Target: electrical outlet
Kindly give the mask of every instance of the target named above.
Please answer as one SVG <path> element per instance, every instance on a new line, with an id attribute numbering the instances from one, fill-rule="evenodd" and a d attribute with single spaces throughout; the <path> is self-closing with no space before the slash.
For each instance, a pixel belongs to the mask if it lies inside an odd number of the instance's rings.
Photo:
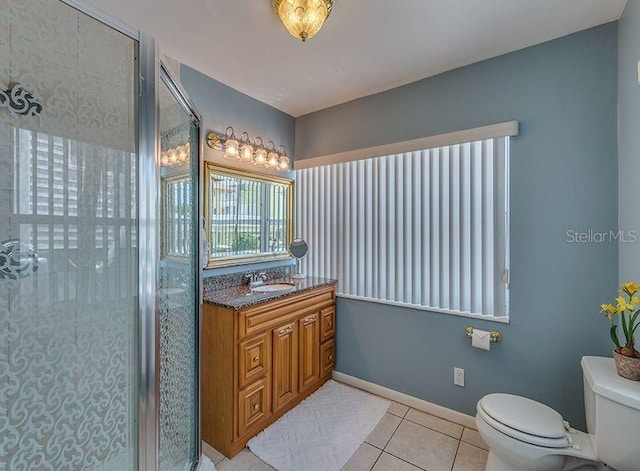
<path id="1" fill-rule="evenodd" d="M 461 386 L 459 387 L 464 387 L 464 369 L 460 368 L 454 367 L 454 385 Z"/>

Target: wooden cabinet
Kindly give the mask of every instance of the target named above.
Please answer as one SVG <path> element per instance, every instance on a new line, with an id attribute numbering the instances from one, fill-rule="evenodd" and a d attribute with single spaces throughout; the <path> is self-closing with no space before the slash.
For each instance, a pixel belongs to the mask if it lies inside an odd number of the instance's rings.
<path id="1" fill-rule="evenodd" d="M 335 364 L 335 285 L 327 285 L 238 310 L 207 303 L 204 308 L 202 327 L 201 370 L 201 410 L 202 438 L 228 457 L 232 457 L 244 448 L 248 440 L 272 423 L 327 381 Z"/>
<path id="2" fill-rule="evenodd" d="M 299 320 L 300 336 L 299 360 L 300 384 L 300 391 L 305 392 L 314 387 L 320 378 L 320 359 L 319 312 L 306 316 Z"/>
<path id="3" fill-rule="evenodd" d="M 272 330 L 272 334 L 274 349 L 272 365 L 273 369 L 273 383 L 274 397 L 273 410 L 277 413 L 293 401 L 294 401 L 298 394 L 298 330 L 297 323 L 295 321 Z"/>

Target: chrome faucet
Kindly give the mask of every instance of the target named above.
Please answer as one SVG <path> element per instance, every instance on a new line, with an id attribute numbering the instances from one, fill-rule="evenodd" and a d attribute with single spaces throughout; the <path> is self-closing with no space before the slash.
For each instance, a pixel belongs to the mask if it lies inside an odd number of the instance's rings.
<path id="1" fill-rule="evenodd" d="M 249 272 L 244 275 L 244 281 L 252 288 L 258 286 L 263 285 L 267 278 L 267 274 L 264 272 L 257 273 L 255 272 Z"/>

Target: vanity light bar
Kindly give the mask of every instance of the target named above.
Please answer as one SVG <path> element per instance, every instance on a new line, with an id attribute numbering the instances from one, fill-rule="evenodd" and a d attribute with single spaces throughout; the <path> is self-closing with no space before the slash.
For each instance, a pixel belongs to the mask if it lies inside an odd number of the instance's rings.
<path id="1" fill-rule="evenodd" d="M 224 151 L 224 158 L 248 162 L 252 162 L 255 165 L 277 170 L 282 171 L 290 171 L 290 161 L 288 157 L 284 146 L 280 146 L 281 151 L 277 151 L 275 144 L 270 140 L 265 148 L 262 137 L 256 137 L 252 143 L 247 132 L 241 134 L 240 139 L 236 138 L 233 128 L 230 125 L 223 134 L 211 130 L 207 135 L 207 145 L 212 149 Z"/>
<path id="2" fill-rule="evenodd" d="M 184 145 L 169 149 L 166 151 L 161 152 L 161 156 L 160 161 L 162 167 L 170 167 L 180 165 L 187 161 L 190 155 L 190 145 L 191 144 L 187 143 Z"/>

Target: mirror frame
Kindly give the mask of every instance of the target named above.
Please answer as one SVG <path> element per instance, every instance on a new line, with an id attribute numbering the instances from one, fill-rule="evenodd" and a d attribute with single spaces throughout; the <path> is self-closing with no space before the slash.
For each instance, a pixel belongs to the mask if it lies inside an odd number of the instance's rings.
<path id="1" fill-rule="evenodd" d="M 212 173 L 217 173 L 232 177 L 238 177 L 264 183 L 273 183 L 286 185 L 289 201 L 287 213 L 287 231 L 285 245 L 287 251 L 280 253 L 271 253 L 229 256 L 212 259 L 210 245 L 208 245 L 207 262 L 206 269 L 210 269 L 279 260 L 292 259 L 291 255 L 287 250 L 293 238 L 294 228 L 294 189 L 295 181 L 287 178 L 223 166 L 211 161 L 205 161 L 204 182 L 204 215 L 206 222 L 207 239 L 209 244 L 212 231 L 212 224 L 210 212 L 210 182 Z"/>

